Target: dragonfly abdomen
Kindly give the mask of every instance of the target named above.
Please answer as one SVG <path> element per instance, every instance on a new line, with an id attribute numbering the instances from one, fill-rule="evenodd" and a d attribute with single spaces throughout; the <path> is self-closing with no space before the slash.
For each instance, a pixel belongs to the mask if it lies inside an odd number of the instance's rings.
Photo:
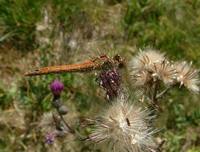
<path id="1" fill-rule="evenodd" d="M 89 60 L 89 61 L 83 63 L 77 64 L 66 65 L 52 66 L 40 68 L 35 70 L 36 71 L 26 73 L 25 76 L 29 76 L 42 75 L 54 73 L 58 73 L 71 72 L 79 72 L 90 71 L 101 67 L 102 66 L 94 62 Z"/>

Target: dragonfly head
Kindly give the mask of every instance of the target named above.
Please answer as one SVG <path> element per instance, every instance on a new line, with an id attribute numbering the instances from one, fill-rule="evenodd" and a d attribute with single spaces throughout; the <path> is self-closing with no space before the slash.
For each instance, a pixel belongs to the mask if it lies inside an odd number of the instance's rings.
<path id="1" fill-rule="evenodd" d="M 124 58 L 123 58 L 118 54 L 114 56 L 113 59 L 115 63 L 115 65 L 116 63 L 118 67 L 121 68 L 125 66 L 125 62 Z"/>

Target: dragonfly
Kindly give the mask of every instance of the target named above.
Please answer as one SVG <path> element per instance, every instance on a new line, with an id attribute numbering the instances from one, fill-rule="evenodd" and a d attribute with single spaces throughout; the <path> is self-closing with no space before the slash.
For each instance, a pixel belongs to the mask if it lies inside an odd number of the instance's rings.
<path id="1" fill-rule="evenodd" d="M 44 67 L 36 69 L 36 70 L 25 73 L 25 76 L 30 76 L 45 75 L 55 73 L 75 72 L 82 72 L 96 70 L 113 68 L 114 67 L 123 67 L 124 65 L 124 61 L 121 57 L 120 55 L 115 55 L 115 56 L 111 58 L 106 55 L 102 55 L 98 57 L 92 59 L 86 60 L 81 63 L 70 64 L 53 66 Z"/>

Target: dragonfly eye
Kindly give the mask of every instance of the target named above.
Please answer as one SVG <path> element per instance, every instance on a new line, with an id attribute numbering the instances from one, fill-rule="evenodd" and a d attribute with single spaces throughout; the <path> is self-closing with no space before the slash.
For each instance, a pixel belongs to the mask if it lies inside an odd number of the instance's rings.
<path id="1" fill-rule="evenodd" d="M 115 61 L 118 63 L 118 67 L 121 68 L 123 68 L 125 64 L 124 65 L 124 60 L 121 56 L 117 54 L 117 55 L 114 56 L 113 59 Z"/>
<path id="2" fill-rule="evenodd" d="M 121 60 L 121 56 L 117 54 L 118 55 L 116 55 L 112 58 L 117 61 L 120 61 Z"/>

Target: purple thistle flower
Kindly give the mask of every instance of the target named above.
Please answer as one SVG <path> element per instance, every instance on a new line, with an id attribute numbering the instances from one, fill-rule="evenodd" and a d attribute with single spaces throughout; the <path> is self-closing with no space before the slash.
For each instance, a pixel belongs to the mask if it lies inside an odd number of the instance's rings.
<path id="1" fill-rule="evenodd" d="M 112 100 L 115 97 L 117 97 L 120 86 L 121 78 L 117 70 L 114 68 L 115 69 L 111 69 L 106 71 L 102 71 L 99 76 L 99 84 L 103 87 L 106 92 L 106 96 L 108 100 Z"/>
<path id="2" fill-rule="evenodd" d="M 47 135 L 45 137 L 45 143 L 49 144 L 53 144 L 54 140 L 55 142 L 55 137 L 56 137 L 55 133 L 51 132 L 52 133 L 47 133 Z"/>
<path id="3" fill-rule="evenodd" d="M 50 88 L 54 96 L 60 96 L 60 95 L 64 88 L 64 84 L 58 80 L 57 79 L 55 80 L 51 83 Z"/>

